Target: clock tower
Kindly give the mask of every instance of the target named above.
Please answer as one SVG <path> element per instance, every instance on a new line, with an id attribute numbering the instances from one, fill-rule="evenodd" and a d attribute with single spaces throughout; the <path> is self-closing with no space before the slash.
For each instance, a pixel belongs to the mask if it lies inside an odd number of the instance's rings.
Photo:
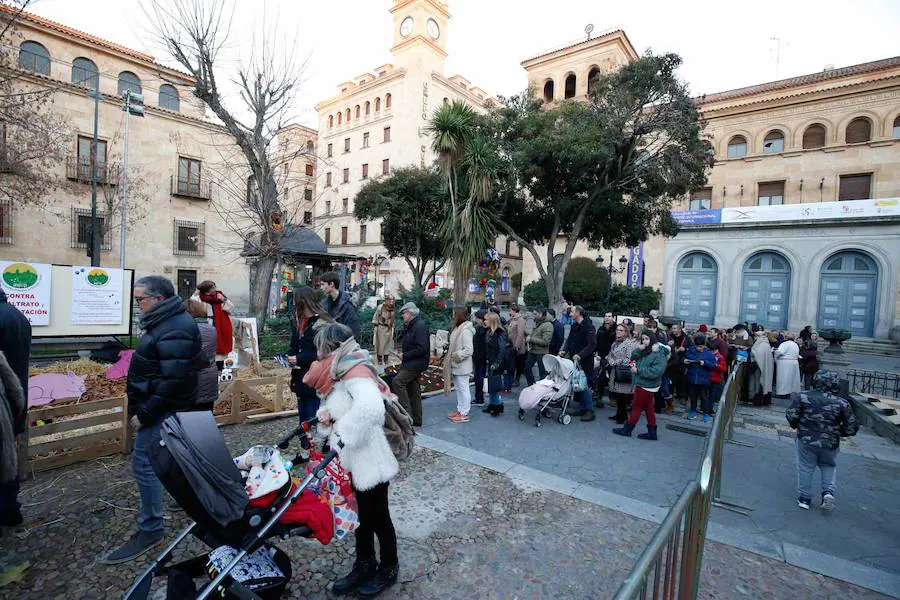
<path id="1" fill-rule="evenodd" d="M 417 67 L 443 73 L 444 61 L 446 57 L 446 32 L 450 17 L 445 0 L 394 0 L 391 11 L 393 18 L 393 46 L 391 50 L 393 57 L 393 62 L 396 67 L 411 69 Z"/>

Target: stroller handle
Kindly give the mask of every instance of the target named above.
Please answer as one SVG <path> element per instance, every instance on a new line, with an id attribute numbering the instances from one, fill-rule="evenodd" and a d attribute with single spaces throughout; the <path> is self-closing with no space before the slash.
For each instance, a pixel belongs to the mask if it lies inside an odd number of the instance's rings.
<path id="1" fill-rule="evenodd" d="M 289 433 L 286 436 L 276 443 L 277 447 L 282 450 L 287 449 L 290 443 L 294 438 L 307 433 L 318 423 L 318 419 L 314 417 L 314 418 L 303 422 Z"/>

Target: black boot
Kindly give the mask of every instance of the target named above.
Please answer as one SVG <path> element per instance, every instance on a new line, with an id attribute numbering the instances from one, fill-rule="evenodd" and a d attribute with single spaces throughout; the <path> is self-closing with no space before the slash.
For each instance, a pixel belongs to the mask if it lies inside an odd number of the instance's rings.
<path id="1" fill-rule="evenodd" d="M 624 401 L 617 404 L 617 409 L 615 417 L 616 422 L 620 425 L 626 423 L 628 417 L 627 410 L 627 406 Z"/>
<path id="2" fill-rule="evenodd" d="M 377 570 L 377 562 L 373 559 L 358 560 L 355 563 L 350 573 L 338 580 L 333 584 L 332 591 L 336 594 L 346 594 L 354 590 L 375 577 Z"/>
<path id="3" fill-rule="evenodd" d="M 493 415 L 494 411 L 494 405 L 489 405 L 482 409 L 483 414 L 484 413 Z"/>
<path id="4" fill-rule="evenodd" d="M 648 431 L 644 434 L 640 434 L 637 436 L 639 439 L 650 440 L 657 440 L 657 426 L 648 426 Z"/>
<path id="5" fill-rule="evenodd" d="M 617 428 L 613 429 L 613 433 L 621 436 L 630 437 L 634 428 L 631 424 L 625 423 L 622 428 Z"/>
<path id="6" fill-rule="evenodd" d="M 379 566 L 373 577 L 366 581 L 359 589 L 359 595 L 362 597 L 375 597 L 396 583 L 398 576 L 398 566 L 390 567 Z"/>
<path id="7" fill-rule="evenodd" d="M 503 411 L 502 410 L 502 405 L 491 405 L 490 409 L 491 407 L 490 415 L 494 417 L 498 417 Z"/>

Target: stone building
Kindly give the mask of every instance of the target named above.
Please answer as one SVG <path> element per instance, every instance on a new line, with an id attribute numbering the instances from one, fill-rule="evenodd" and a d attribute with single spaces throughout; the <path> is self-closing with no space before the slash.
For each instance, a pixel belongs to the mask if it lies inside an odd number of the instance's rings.
<path id="1" fill-rule="evenodd" d="M 204 118 L 204 106 L 192 95 L 193 78 L 156 62 L 154 58 L 35 15 L 22 13 L 7 40 L 15 40 L 15 47 L 6 47 L 18 82 L 22 87 L 50 89 L 54 95 L 51 109 L 64 118 L 70 139 L 68 154 L 52 171 L 60 186 L 38 205 L 0 205 L 0 259 L 76 265 L 90 264 L 86 254 L 91 218 L 91 143 L 94 121 L 94 100 L 87 95 L 94 90 L 99 91 L 97 160 L 100 216 L 108 226 L 102 240 L 101 265 L 119 267 L 119 215 L 104 213 L 104 207 L 119 206 L 123 179 L 124 131 L 123 92 L 129 90 L 144 95 L 145 117 L 129 116 L 129 221 L 138 217 L 126 234 L 126 267 L 136 270 L 136 276 L 160 273 L 173 280 L 180 294 L 190 294 L 198 281 L 214 279 L 241 310 L 248 304 L 248 269 L 240 255 L 242 241 L 226 227 L 221 214 L 231 201 L 216 182 L 223 170 L 232 170 L 236 163 L 225 166 L 223 157 L 238 155 L 224 130 Z"/>
<path id="2" fill-rule="evenodd" d="M 277 150 L 273 154 L 272 162 L 279 175 L 278 180 L 283 198 L 283 205 L 291 208 L 292 214 L 285 215 L 285 219 L 313 230 L 317 188 L 316 182 L 317 142 L 318 134 L 316 130 L 299 124 L 294 124 L 279 130 Z"/>
<path id="3" fill-rule="evenodd" d="M 424 128 L 440 104 L 460 101 L 480 110 L 491 97 L 460 74 L 445 76 L 446 45 L 450 15 L 446 2 L 439 0 L 394 0 L 391 10 L 393 31 L 392 62 L 361 74 L 338 85 L 337 94 L 319 103 L 318 182 L 322 186 L 315 213 L 316 230 L 332 251 L 368 259 L 386 256 L 377 222 L 360 223 L 353 218 L 353 198 L 367 179 L 389 175 L 393 167 L 432 166 L 435 157 L 431 150 L 431 139 Z M 401 256 L 381 263 L 376 276 L 388 291 L 396 291 L 400 285 L 411 287 L 413 277 Z M 501 297 L 513 298 L 508 281 L 521 270 L 520 251 L 501 237 L 496 248 L 505 256 L 500 275 L 507 275 L 500 283 Z M 448 266 L 437 273 L 437 285 L 451 286 Z M 351 283 L 359 283 L 362 278 L 357 260 L 351 279 Z"/>

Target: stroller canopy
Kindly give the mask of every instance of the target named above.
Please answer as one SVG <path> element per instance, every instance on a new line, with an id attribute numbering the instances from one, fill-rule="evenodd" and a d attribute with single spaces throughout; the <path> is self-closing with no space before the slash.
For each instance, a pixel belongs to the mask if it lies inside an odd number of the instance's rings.
<path id="1" fill-rule="evenodd" d="M 550 354 L 545 354 L 542 360 L 544 366 L 548 373 L 548 377 L 556 381 L 566 380 L 570 377 L 575 367 L 575 365 L 573 361 Z"/>

